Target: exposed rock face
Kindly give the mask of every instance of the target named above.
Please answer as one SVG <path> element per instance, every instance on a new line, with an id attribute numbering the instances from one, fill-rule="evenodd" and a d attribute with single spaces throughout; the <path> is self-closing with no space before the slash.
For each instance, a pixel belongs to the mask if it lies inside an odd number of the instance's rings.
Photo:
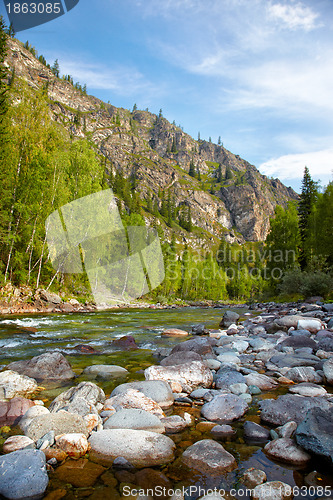
<path id="1" fill-rule="evenodd" d="M 184 237 L 196 247 L 213 236 L 220 237 L 222 233 L 229 242 L 247 240 L 256 241 L 265 239 L 269 229 L 269 216 L 273 215 L 275 206 L 280 205 L 285 206 L 289 200 L 298 197 L 290 188 L 286 188 L 278 179 L 272 180 L 261 174 L 255 167 L 227 150 L 223 146 L 200 140 L 196 141 L 174 124 L 147 111 L 119 109 L 78 91 L 68 82 L 55 77 L 51 71 L 41 63 L 17 41 L 9 38 L 7 63 L 10 68 L 15 68 L 15 75 L 27 81 L 30 86 L 35 89 L 47 84 L 53 119 L 66 128 L 75 137 L 84 137 L 89 134 L 99 151 L 111 161 L 114 169 L 121 169 L 127 177 L 135 164 L 139 189 L 142 198 L 155 197 L 160 205 L 159 190 L 172 190 L 177 206 L 187 205 L 191 207 L 192 223 L 210 233 L 209 237 L 190 235 L 183 231 Z M 209 179 L 216 178 L 219 163 L 224 180 L 216 185 L 214 196 L 202 189 L 200 181 L 188 175 L 191 160 L 202 174 L 207 174 Z M 231 171 L 232 179 L 225 180 L 227 169 Z"/>

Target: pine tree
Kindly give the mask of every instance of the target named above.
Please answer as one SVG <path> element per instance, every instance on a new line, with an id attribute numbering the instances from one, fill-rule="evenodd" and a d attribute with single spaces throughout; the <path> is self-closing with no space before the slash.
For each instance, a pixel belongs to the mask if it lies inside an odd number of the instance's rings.
<path id="1" fill-rule="evenodd" d="M 219 136 L 218 139 L 218 145 L 221 145 L 221 136 Z"/>
<path id="2" fill-rule="evenodd" d="M 197 167 L 197 178 L 200 182 L 201 180 L 201 176 L 199 167 Z"/>
<path id="3" fill-rule="evenodd" d="M 217 172 L 217 183 L 221 183 L 223 180 L 222 171 L 221 164 L 219 164 Z"/>
<path id="4" fill-rule="evenodd" d="M 172 142 L 171 153 L 177 153 L 176 140 L 174 135 Z"/>
<path id="5" fill-rule="evenodd" d="M 137 110 L 137 106 L 136 102 L 133 106 L 132 112 L 138 111 Z"/>
<path id="6" fill-rule="evenodd" d="M 232 179 L 233 175 L 231 170 L 229 166 L 226 167 L 225 176 L 225 180 L 229 180 Z"/>
<path id="7" fill-rule="evenodd" d="M 200 141 L 200 130 L 198 133 L 198 141 Z"/>
<path id="8" fill-rule="evenodd" d="M 163 116 L 162 109 L 160 109 L 159 112 L 158 118 L 162 118 Z"/>
<path id="9" fill-rule="evenodd" d="M 51 69 L 51 70 L 56 77 L 59 77 L 60 71 L 60 69 L 58 59 L 56 59 Z"/>
<path id="10" fill-rule="evenodd" d="M 191 177 L 195 177 L 196 176 L 195 165 L 194 166 L 193 160 L 191 160 L 189 170 L 189 174 Z"/>
<path id="11" fill-rule="evenodd" d="M 299 225 L 301 244 L 300 263 L 302 271 L 305 269 L 310 260 L 310 256 L 306 250 L 307 242 L 309 235 L 309 223 L 310 215 L 313 209 L 318 196 L 318 183 L 314 181 L 311 177 L 308 167 L 305 167 L 302 183 L 302 191 L 300 196 L 300 200 L 298 205 Z"/>

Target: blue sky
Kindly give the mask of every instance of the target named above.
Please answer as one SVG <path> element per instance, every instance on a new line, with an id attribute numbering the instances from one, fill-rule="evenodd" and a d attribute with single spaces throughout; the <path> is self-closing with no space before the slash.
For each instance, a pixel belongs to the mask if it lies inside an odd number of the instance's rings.
<path id="1" fill-rule="evenodd" d="M 67 14 L 47 24 L 18 33 L 17 37 L 24 42 L 28 40 L 51 64 L 58 57 L 61 73 L 71 74 L 76 81 L 87 84 L 88 92 L 114 105 L 131 109 L 135 102 L 140 110 L 147 108 L 157 114 L 162 107 L 164 117 L 180 125 L 191 135 L 216 142 L 220 136 L 225 147 L 254 164 L 262 173 L 279 178 L 286 184 L 299 190 L 305 164 L 309 167 L 312 177 L 325 185 L 332 179 L 333 163 L 333 0 L 80 0 L 79 4 Z"/>

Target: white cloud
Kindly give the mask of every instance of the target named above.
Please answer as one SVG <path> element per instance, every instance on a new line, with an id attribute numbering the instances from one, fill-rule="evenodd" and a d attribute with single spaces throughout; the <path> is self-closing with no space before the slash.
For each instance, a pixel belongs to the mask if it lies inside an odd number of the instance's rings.
<path id="1" fill-rule="evenodd" d="M 142 93 L 161 92 L 161 87 L 156 87 L 150 82 L 138 71 L 134 68 L 120 66 L 111 68 L 105 67 L 104 65 L 71 60 L 59 58 L 62 73 L 71 75 L 75 81 L 77 80 L 82 84 L 86 83 L 89 91 L 89 89 L 96 89 L 109 90 L 120 95 L 132 95 Z"/>
<path id="2" fill-rule="evenodd" d="M 302 3 L 299 3 L 292 5 L 278 3 L 274 4 L 273 3 L 268 6 L 268 15 L 272 20 L 276 22 L 280 25 L 292 30 L 297 29 L 302 29 L 306 31 L 310 31 L 316 27 L 316 21 L 318 17 L 318 14 L 308 7 L 303 5 Z"/>
<path id="3" fill-rule="evenodd" d="M 318 151 L 300 154 L 291 154 L 282 156 L 278 158 L 272 159 L 260 165 L 259 170 L 266 175 L 280 178 L 282 180 L 302 178 L 305 166 L 309 168 L 311 176 L 317 178 L 322 177 L 322 180 L 326 182 L 332 177 L 333 167 L 333 148 Z"/>

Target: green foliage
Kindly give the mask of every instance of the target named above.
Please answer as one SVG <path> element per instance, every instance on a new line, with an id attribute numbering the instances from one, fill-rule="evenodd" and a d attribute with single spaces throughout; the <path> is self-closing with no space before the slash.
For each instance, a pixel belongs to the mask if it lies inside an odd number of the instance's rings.
<path id="1" fill-rule="evenodd" d="M 193 160 L 191 160 L 189 170 L 189 172 L 188 172 L 191 177 L 196 177 L 196 171 L 195 166 Z"/>
<path id="2" fill-rule="evenodd" d="M 308 167 L 305 167 L 302 183 L 302 190 L 298 207 L 299 221 L 300 235 L 302 243 L 302 246 L 300 258 L 300 264 L 302 269 L 305 269 L 310 259 L 310 257 L 307 246 L 307 241 L 309 237 L 309 223 L 311 212 L 313 211 L 318 195 L 318 183 L 312 180 Z"/>
<path id="3" fill-rule="evenodd" d="M 233 174 L 231 169 L 228 165 L 226 168 L 225 175 L 225 180 L 227 181 L 232 179 L 233 178 Z"/>
<path id="4" fill-rule="evenodd" d="M 299 268 L 294 270 L 290 271 L 285 274 L 279 287 L 280 293 L 288 295 L 292 295 L 299 292 L 305 299 L 312 296 L 321 296 L 325 297 L 332 289 L 332 276 L 322 272 L 302 272 Z"/>

